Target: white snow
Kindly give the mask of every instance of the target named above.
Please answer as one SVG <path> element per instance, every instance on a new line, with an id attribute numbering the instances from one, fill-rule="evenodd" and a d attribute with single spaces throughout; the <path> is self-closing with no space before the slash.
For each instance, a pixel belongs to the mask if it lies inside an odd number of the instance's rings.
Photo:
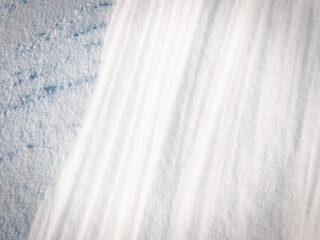
<path id="1" fill-rule="evenodd" d="M 15 239 L 27 239 L 34 218 L 48 185 L 52 185 L 59 170 L 72 148 L 74 142 L 85 112 L 87 99 L 92 91 L 100 66 L 99 62 L 108 20 L 106 16 L 112 8 L 106 5 L 107 1 L 77 0 L 0 0 L 0 7 L 0 240 Z"/>
<path id="2" fill-rule="evenodd" d="M 106 36 L 101 73 L 88 109 L 85 121 L 72 151 L 60 174 L 56 185 L 48 189 L 33 223 L 29 239 L 309 239 L 318 239 L 320 232 L 319 163 L 320 71 L 320 27 L 320 2 L 315 0 L 265 1 L 149 0 L 124 1 L 118 0 Z"/>

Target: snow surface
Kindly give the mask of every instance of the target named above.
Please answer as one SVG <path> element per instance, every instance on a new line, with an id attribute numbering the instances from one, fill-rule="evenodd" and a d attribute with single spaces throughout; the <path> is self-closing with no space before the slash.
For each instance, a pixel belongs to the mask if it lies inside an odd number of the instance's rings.
<path id="1" fill-rule="evenodd" d="M 51 184 L 70 150 L 83 117 L 87 98 L 90 94 L 93 84 L 97 78 L 103 42 L 107 24 L 107 15 L 111 8 L 110 2 L 104 1 L 80 0 L 0 0 L 0 7 L 0 239 L 27 239 L 33 220 L 47 186 Z"/>
<path id="2" fill-rule="evenodd" d="M 108 25 L 99 77 L 77 138 L 63 141 L 67 147 L 73 145 L 58 175 L 51 174 L 56 183 L 48 187 L 41 202 L 33 205 L 38 208 L 33 220 L 28 239 L 247 239 L 320 239 L 320 196 L 319 192 L 320 148 L 320 81 L 320 2 L 316 0 L 253 1 L 215 0 L 118 0 Z M 45 148 L 41 144 L 38 149 L 32 148 L 35 153 L 43 156 L 42 164 L 50 168 L 49 157 L 40 152 Z M 47 112 L 73 117 L 72 113 L 50 107 Z M 89 66 L 75 71 L 80 77 L 89 71 Z M 34 177 L 40 167 L 33 165 L 29 175 Z M 69 73 L 67 65 L 62 65 L 61 78 Z M 18 120 L 19 124 L 32 124 L 31 120 Z M 61 142 L 55 135 L 49 135 L 54 141 Z M 28 171 L 22 163 L 19 171 Z M 68 135 L 65 129 L 61 129 L 61 135 Z M 58 100 L 65 104 L 62 93 Z M 29 179 L 31 185 L 40 181 Z M 10 122 L 11 128 L 16 128 L 15 122 Z M 12 190 L 11 196 L 21 192 Z M 83 100 L 77 105 L 83 109 Z M 26 146 L 24 154 L 31 150 Z M 62 153 L 54 149 L 56 156 Z"/>

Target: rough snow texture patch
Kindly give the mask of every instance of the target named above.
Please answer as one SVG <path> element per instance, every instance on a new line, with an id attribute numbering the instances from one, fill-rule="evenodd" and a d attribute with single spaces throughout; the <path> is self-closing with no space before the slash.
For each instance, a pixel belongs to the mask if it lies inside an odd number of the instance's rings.
<path id="1" fill-rule="evenodd" d="M 1 168 L 1 202 L 3 211 L 1 233 L 4 238 L 25 238 L 32 223 L 29 239 L 233 239 L 237 240 L 258 239 L 318 239 L 320 234 L 320 189 L 319 185 L 320 155 L 320 54 L 320 2 L 316 0 L 244 0 L 118 0 L 110 25 L 98 20 L 110 6 L 108 2 L 65 1 L 57 2 L 29 1 L 3 2 L 1 15 L 7 24 L 0 25 L 9 33 L 2 37 L 2 50 L 1 59 L 4 78 L 1 83 L 2 120 L 3 156 L 0 160 Z M 108 26 L 101 74 L 78 138 L 74 139 L 74 119 L 82 116 L 84 102 L 77 94 L 84 97 L 94 78 L 87 80 L 87 76 L 95 76 L 97 69 L 94 61 L 97 57 L 96 38 Z M 52 171 L 58 163 L 57 158 L 72 141 L 74 145 L 55 183 L 44 193 L 43 188 L 55 175 Z M 41 204 L 31 204 L 44 194 Z M 39 206 L 33 222 L 34 211 Z"/>
<path id="2" fill-rule="evenodd" d="M 109 26 L 106 41 L 106 52 L 100 80 L 80 135 L 55 187 L 48 191 L 33 224 L 30 239 L 231 239 L 239 240 L 258 239 L 300 239 L 317 240 L 320 235 L 320 188 L 319 184 L 320 118 L 320 2 L 316 0 L 259 1 L 205 0 L 151 0 L 123 1 L 119 0 Z"/>
<path id="3" fill-rule="evenodd" d="M 60 0 L 56 1 L 46 0 L 1 0 L 0 5 L 0 154 L 0 239 L 26 239 L 36 211 L 46 188 L 51 183 L 58 169 L 74 139 L 82 118 L 87 99 L 90 94 L 92 86 L 97 77 L 104 35 L 107 25 L 107 14 L 110 10 L 110 2 L 85 0 Z"/>

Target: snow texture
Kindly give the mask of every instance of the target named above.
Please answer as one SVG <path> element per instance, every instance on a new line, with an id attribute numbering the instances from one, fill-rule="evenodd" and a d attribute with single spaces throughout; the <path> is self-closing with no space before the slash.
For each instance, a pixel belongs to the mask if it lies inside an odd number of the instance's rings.
<path id="1" fill-rule="evenodd" d="M 87 98 L 90 94 L 93 84 L 97 78 L 104 37 L 107 25 L 107 15 L 111 8 L 110 2 L 86 0 L 0 0 L 0 7 L 0 239 L 27 239 L 32 222 L 47 186 L 52 184 L 55 177 L 70 150 L 82 120 Z"/>
<path id="2" fill-rule="evenodd" d="M 112 5 L 105 3 L 101 5 L 114 7 L 110 21 L 104 11 L 107 28 L 98 79 L 91 98 L 70 97 L 71 91 L 58 97 L 60 85 L 66 87 L 69 71 L 83 77 L 94 68 L 96 73 L 99 65 L 81 62 L 84 57 L 89 63 L 93 54 L 76 51 L 80 55 L 74 70 L 68 70 L 68 64 L 62 64 L 59 71 L 53 70 L 52 81 L 38 88 L 43 97 L 29 104 L 15 122 L 3 114 L 8 133 L 1 134 L 7 138 L 5 150 L 22 142 L 17 130 L 21 124 L 32 133 L 38 129 L 37 138 L 26 141 L 19 163 L 1 163 L 19 170 L 3 170 L 3 188 L 13 197 L 2 201 L 4 206 L 12 206 L 5 213 L 5 219 L 15 219 L 21 205 L 15 202 L 20 193 L 22 199 L 30 199 L 30 190 L 13 189 L 10 184 L 18 184 L 20 177 L 27 188 L 42 189 L 43 199 L 36 202 L 28 221 L 23 221 L 24 235 L 13 232 L 19 224 L 14 222 L 4 236 L 25 237 L 27 233 L 30 240 L 45 239 L 223 239 L 245 240 L 250 239 L 317 240 L 320 235 L 320 123 L 320 2 L 316 0 L 255 1 L 217 0 L 118 0 Z M 30 110 L 38 102 L 46 105 L 46 114 L 50 120 L 60 114 L 63 123 L 84 119 L 80 128 L 66 126 L 58 131 L 49 130 L 43 136 L 44 128 L 30 126 L 41 114 L 41 107 Z M 39 56 L 31 55 L 29 62 L 49 61 L 59 55 L 59 47 L 67 41 L 59 42 L 53 49 L 51 58 L 41 58 L 45 51 L 39 51 Z M 50 159 L 68 153 L 68 157 L 61 167 L 54 168 L 58 174 L 48 173 L 53 165 Z M 77 10 L 57 10 L 56 14 L 61 14 L 83 16 L 77 1 Z M 13 87 L 4 85 L 4 100 L 15 97 Z M 44 153 L 45 146 L 36 143 L 51 138 L 53 151 Z M 61 108 L 65 103 L 78 101 L 78 105 L 74 106 L 74 112 Z M 80 39 L 82 30 L 72 33 L 66 30 L 66 35 L 73 39 Z M 28 72 L 30 84 L 42 76 L 37 73 Z M 23 22 L 23 28 L 41 28 L 31 22 Z M 87 96 L 90 89 L 83 83 L 82 96 Z M 29 155 L 38 157 L 30 160 L 31 169 L 24 161 Z M 98 36 L 91 36 L 81 42 L 87 44 Z M 65 139 L 72 131 L 74 136 L 78 128 L 77 138 Z M 64 51 L 75 46 L 77 40 L 73 40 Z M 44 190 L 49 181 L 45 176 L 56 180 Z M 84 102 L 89 103 L 83 117 Z M 26 83 L 21 89 L 31 91 Z M 49 23 L 44 23 L 43 27 L 48 29 Z M 62 148 L 61 142 L 71 150 Z"/>

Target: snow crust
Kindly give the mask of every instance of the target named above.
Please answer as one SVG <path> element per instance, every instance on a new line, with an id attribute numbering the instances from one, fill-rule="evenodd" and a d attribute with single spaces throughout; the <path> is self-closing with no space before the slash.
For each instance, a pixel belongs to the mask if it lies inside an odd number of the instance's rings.
<path id="1" fill-rule="evenodd" d="M 78 130 L 82 122 L 88 97 L 97 78 L 106 27 L 108 22 L 107 15 L 111 8 L 106 1 L 78 0 L 0 0 L 0 7 L 0 240 L 15 239 L 27 239 L 35 215 L 47 187 L 53 183 L 55 178 L 72 147 Z"/>
<path id="2" fill-rule="evenodd" d="M 248 239 L 318 239 L 320 235 L 320 189 L 319 185 L 320 155 L 319 127 L 320 115 L 320 2 L 315 0 L 254 1 L 216 0 L 118 0 L 108 24 L 99 76 L 88 105 L 78 136 L 72 139 L 73 147 L 58 174 L 54 176 L 55 184 L 48 187 L 33 219 L 29 239 Z M 80 68 L 74 73 L 83 76 L 89 69 L 79 59 Z M 55 112 L 65 116 L 65 111 L 48 108 L 49 113 Z M 81 37 L 80 34 L 67 31 L 71 39 Z M 61 76 L 69 75 L 65 64 L 61 69 Z M 53 89 L 47 88 L 47 99 L 51 99 Z M 51 158 L 42 154 L 44 165 Z M 37 173 L 35 166 L 30 175 Z"/>

